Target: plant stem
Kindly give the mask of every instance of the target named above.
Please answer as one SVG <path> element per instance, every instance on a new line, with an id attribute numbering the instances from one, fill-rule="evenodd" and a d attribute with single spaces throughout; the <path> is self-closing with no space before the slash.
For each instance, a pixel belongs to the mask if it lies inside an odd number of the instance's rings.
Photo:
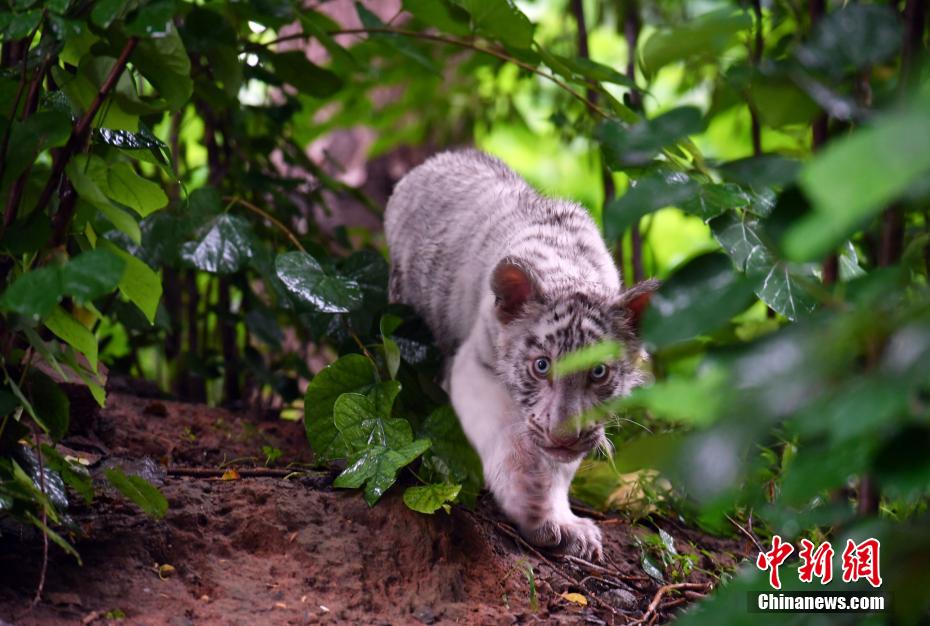
<path id="1" fill-rule="evenodd" d="M 764 48 L 763 18 L 760 0 L 752 0 L 752 6 L 756 24 L 754 45 L 752 49 L 751 57 L 753 66 L 757 69 L 761 60 Z M 748 101 L 749 107 L 751 123 L 751 134 L 753 150 L 753 155 L 758 156 L 762 154 L 761 137 L 761 126 L 757 111 L 751 100 Z"/>
<path id="2" fill-rule="evenodd" d="M 394 35 L 419 39 L 457 46 L 492 56 L 510 63 L 552 82 L 578 100 L 583 103 L 596 114 L 602 117 L 608 117 L 608 112 L 579 93 L 553 74 L 543 71 L 510 55 L 503 51 L 488 47 L 480 46 L 473 42 L 459 38 L 401 29 L 387 28 L 352 28 L 327 31 L 330 36 L 353 34 L 381 34 Z M 302 32 L 284 36 L 262 44 L 250 44 L 250 48 L 267 48 L 273 45 L 292 40 L 308 38 L 307 34 Z"/>
<path id="3" fill-rule="evenodd" d="M 302 245 L 296 235 L 281 222 L 270 214 L 257 206 L 237 196 L 225 196 L 223 200 L 234 204 L 238 204 L 253 212 L 272 223 L 276 228 L 280 230 L 299 251 L 306 252 L 306 250 Z"/>
<path id="4" fill-rule="evenodd" d="M 103 82 L 90 106 L 74 127 L 66 145 L 55 154 L 49 179 L 42 191 L 36 204 L 36 211 L 42 211 L 47 207 L 54 192 L 58 189 L 65 167 L 72 156 L 83 150 L 94 119 L 108 95 L 115 86 L 138 42 L 137 37 L 130 37 L 126 42 L 116 62 Z M 74 209 L 74 202 L 67 203 L 63 202 L 55 216 L 55 226 L 51 241 L 51 246 L 57 246 L 64 242 Z"/>

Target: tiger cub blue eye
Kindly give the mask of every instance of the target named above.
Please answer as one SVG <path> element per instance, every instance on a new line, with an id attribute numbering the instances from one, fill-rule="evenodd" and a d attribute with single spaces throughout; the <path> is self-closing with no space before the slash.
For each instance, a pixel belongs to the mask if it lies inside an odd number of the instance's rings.
<path id="1" fill-rule="evenodd" d="M 544 357 L 540 357 L 535 360 L 533 364 L 534 372 L 538 375 L 542 376 L 546 376 L 551 368 L 551 364 L 549 359 Z"/>
<path id="2" fill-rule="evenodd" d="M 590 370 L 590 376 L 592 380 L 597 381 L 603 380 L 608 375 L 608 369 L 606 365 L 602 364 L 599 364 Z"/>

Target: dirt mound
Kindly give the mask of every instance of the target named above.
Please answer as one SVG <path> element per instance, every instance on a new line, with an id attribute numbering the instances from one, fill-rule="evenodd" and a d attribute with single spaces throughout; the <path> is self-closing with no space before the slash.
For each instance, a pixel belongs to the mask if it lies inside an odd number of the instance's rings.
<path id="1" fill-rule="evenodd" d="M 686 550 L 691 543 L 703 550 L 702 561 L 684 586 L 656 597 L 659 585 L 643 573 L 636 537 L 649 531 L 612 516 L 598 520 L 605 536 L 606 563 L 596 565 L 536 552 L 520 542 L 485 497 L 473 512 L 457 506 L 450 515 L 423 516 L 407 509 L 395 492 L 370 509 L 357 493 L 330 489 L 331 474 L 309 473 L 284 478 L 285 472 L 262 469 L 270 449 L 282 451 L 277 464 L 308 461 L 309 455 L 300 423 L 265 421 L 218 409 L 113 393 L 107 408 L 64 444 L 93 461 L 95 475 L 116 464 L 158 483 L 171 505 L 164 520 L 151 520 L 99 483 L 101 493 L 90 506 L 76 505 L 71 512 L 78 531 L 71 535 L 83 559 L 83 567 L 53 546 L 43 602 L 27 613 L 40 574 L 41 537 L 5 535 L 0 539 L 0 619 L 17 624 L 263 624 L 554 623 L 624 623 L 644 616 L 659 619 L 684 602 L 706 588 L 712 579 L 700 570 L 730 565 L 748 547 L 736 540 L 719 540 L 680 527 L 668 528 Z M 222 480 L 217 467 L 237 460 L 239 480 Z M 563 592 L 580 592 L 589 602 L 584 608 L 562 597 Z M 649 605 L 655 597 L 660 599 L 649 615 Z"/>

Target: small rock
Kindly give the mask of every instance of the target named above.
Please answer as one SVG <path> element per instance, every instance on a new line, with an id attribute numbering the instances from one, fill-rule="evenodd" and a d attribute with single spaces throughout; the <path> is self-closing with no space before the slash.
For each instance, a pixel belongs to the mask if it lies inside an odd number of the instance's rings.
<path id="1" fill-rule="evenodd" d="M 421 622 L 428 625 L 437 622 L 437 617 L 432 608 L 428 606 L 418 608 L 414 612 L 414 617 Z"/>
<path id="2" fill-rule="evenodd" d="M 637 597 L 629 591 L 621 589 L 612 589 L 601 596 L 601 597 L 614 607 L 619 609 L 630 610 L 636 609 L 639 603 Z"/>

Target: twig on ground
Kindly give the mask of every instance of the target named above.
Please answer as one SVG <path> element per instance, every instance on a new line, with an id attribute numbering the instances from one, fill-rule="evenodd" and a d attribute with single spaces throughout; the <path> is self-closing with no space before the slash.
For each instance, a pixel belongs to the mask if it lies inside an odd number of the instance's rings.
<path id="1" fill-rule="evenodd" d="M 658 609 L 663 597 L 669 592 L 679 590 L 694 590 L 698 589 L 707 591 L 711 585 L 707 583 L 696 583 L 684 582 L 665 585 L 661 586 L 656 592 L 646 611 L 640 619 L 630 623 L 629 626 L 638 626 L 642 624 L 652 624 L 658 616 Z M 688 600 L 682 597 L 679 601 L 672 601 L 662 608 L 669 608 L 683 603 Z"/>
<path id="2" fill-rule="evenodd" d="M 305 475 L 311 473 L 306 471 L 289 469 L 275 468 L 245 468 L 241 469 L 235 469 L 240 478 L 287 478 L 291 476 Z M 207 478 L 222 478 L 225 473 L 232 469 L 196 468 L 174 467 L 169 467 L 166 472 L 169 476 L 178 477 Z"/>
<path id="3" fill-rule="evenodd" d="M 728 514 L 725 514 L 725 517 L 740 531 L 746 536 L 750 539 L 760 552 L 764 552 L 765 550 L 760 542 L 751 531 L 743 527 Z M 751 527 L 751 513 L 750 515 L 750 529 Z"/>

